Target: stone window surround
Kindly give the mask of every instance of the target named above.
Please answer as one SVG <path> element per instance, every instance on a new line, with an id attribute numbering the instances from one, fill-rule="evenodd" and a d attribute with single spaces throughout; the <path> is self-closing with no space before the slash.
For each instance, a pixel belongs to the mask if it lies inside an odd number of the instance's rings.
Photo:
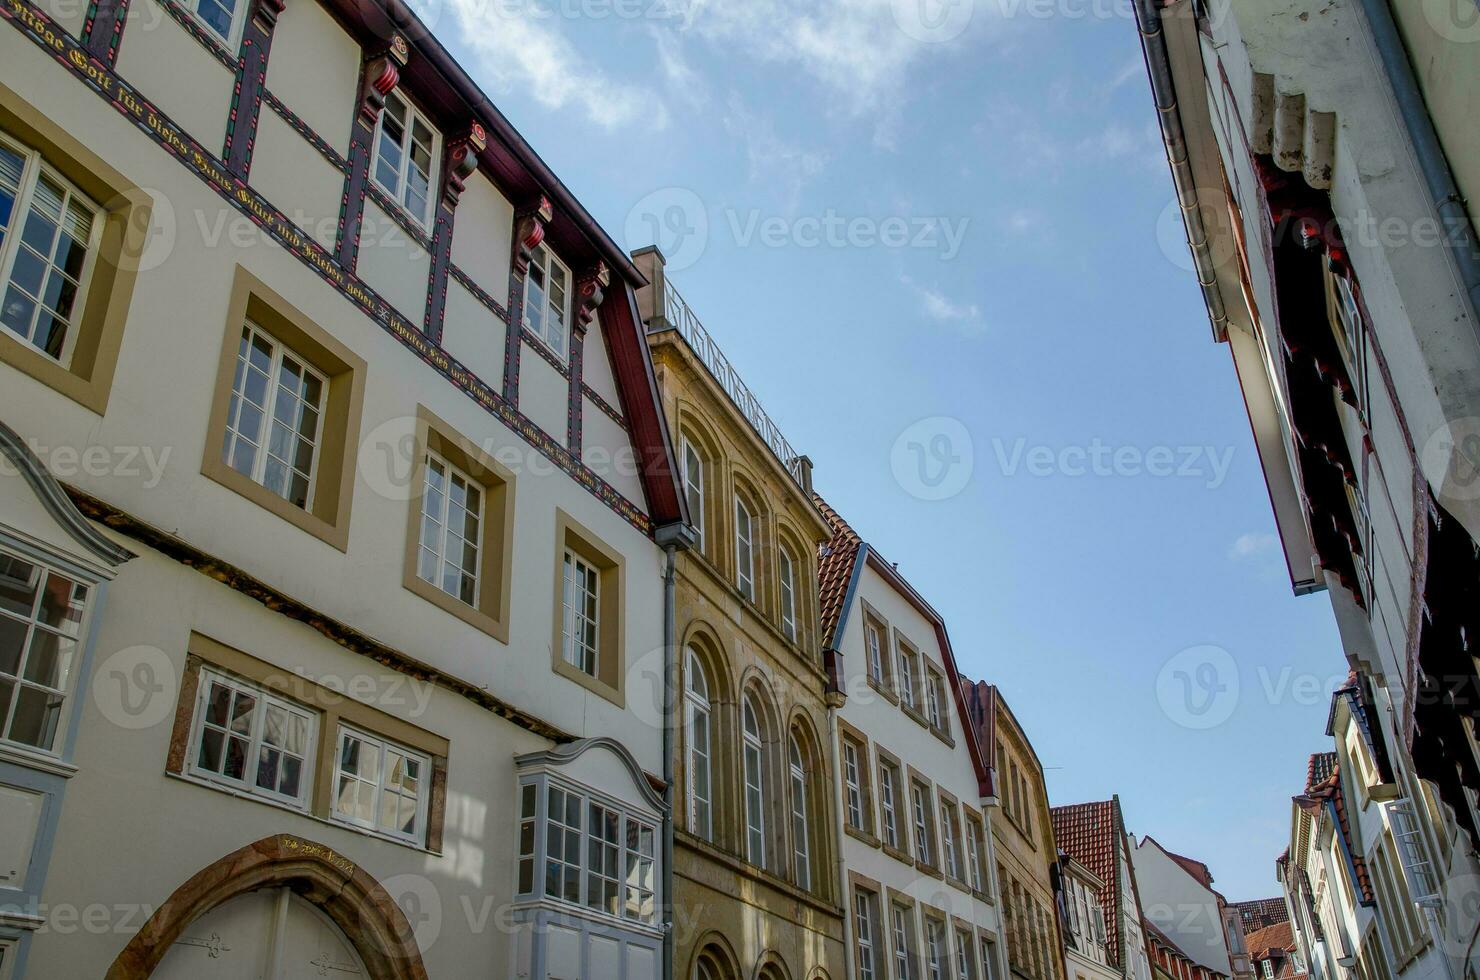
<path id="1" fill-rule="evenodd" d="M 566 678 L 625 709 L 625 600 L 626 558 L 563 509 L 557 507 L 555 543 L 553 554 L 554 603 L 552 609 L 552 670 L 558 675 Z M 567 549 L 595 567 L 599 574 L 599 595 L 597 675 L 593 677 L 565 660 L 563 653 L 564 561 Z"/>

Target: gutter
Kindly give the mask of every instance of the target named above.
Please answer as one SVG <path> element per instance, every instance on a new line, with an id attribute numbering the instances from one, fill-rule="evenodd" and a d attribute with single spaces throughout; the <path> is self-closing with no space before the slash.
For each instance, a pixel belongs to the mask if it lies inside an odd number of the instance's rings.
<path id="1" fill-rule="evenodd" d="M 664 787 L 663 792 L 662 862 L 660 879 L 663 941 L 662 954 L 662 977 L 672 977 L 675 957 L 674 900 L 674 873 L 673 862 L 675 847 L 674 793 L 677 710 L 680 699 L 677 647 L 676 569 L 677 551 L 690 548 L 698 538 L 695 529 L 686 523 L 676 523 L 657 528 L 655 539 L 664 552 L 664 615 L 663 626 L 664 662 L 662 750 Z"/>
<path id="2" fill-rule="evenodd" d="M 1163 28 L 1159 0 L 1134 0 L 1135 13 L 1165 149 L 1196 273 L 1210 318 L 1215 341 L 1221 342 L 1226 339 L 1229 319 L 1217 283 L 1216 272 L 1191 168 L 1185 135 L 1180 118 L 1175 85 Z"/>

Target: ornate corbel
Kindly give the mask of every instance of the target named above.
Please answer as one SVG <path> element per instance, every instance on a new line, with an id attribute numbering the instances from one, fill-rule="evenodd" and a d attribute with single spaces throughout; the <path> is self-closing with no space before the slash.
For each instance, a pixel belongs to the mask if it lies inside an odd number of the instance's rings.
<path id="1" fill-rule="evenodd" d="M 269 33 L 273 31 L 278 19 L 285 9 L 286 0 L 256 0 L 252 9 L 252 18 L 264 31 Z"/>
<path id="2" fill-rule="evenodd" d="M 466 135 L 453 140 L 448 144 L 443 189 L 444 204 L 449 208 L 455 208 L 465 187 L 466 180 L 477 168 L 479 155 L 488 147 L 486 133 L 481 124 L 473 121 Z"/>
<path id="3" fill-rule="evenodd" d="M 588 328 L 596 310 L 604 299 L 604 291 L 610 284 L 610 272 L 604 261 L 598 260 L 595 266 L 580 277 L 576 285 L 577 310 L 576 323 L 579 329 L 583 331 Z"/>
<path id="4" fill-rule="evenodd" d="M 529 264 L 532 259 L 534 250 L 543 242 L 547 226 L 553 219 L 553 208 L 548 199 L 541 195 L 536 204 L 516 212 L 514 262 L 515 272 L 521 277 L 527 274 Z"/>
<path id="5" fill-rule="evenodd" d="M 372 124 L 377 120 L 384 107 L 386 96 L 399 84 L 399 72 L 409 61 L 409 46 L 402 34 L 396 34 L 391 37 L 388 49 L 369 60 L 365 72 L 360 101 L 360 111 L 364 118 Z"/>

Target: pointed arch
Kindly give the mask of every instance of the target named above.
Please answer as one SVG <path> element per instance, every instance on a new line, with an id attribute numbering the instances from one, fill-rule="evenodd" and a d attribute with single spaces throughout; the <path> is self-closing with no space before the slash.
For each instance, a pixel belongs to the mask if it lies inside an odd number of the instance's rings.
<path id="1" fill-rule="evenodd" d="M 364 962 L 372 980 L 426 980 L 427 975 L 413 931 L 403 912 L 378 881 L 349 859 L 323 844 L 281 833 L 242 847 L 198 872 L 173 892 L 122 950 L 107 971 L 106 980 L 148 980 L 170 947 L 197 918 L 237 896 L 266 887 L 286 887 L 324 912 L 344 934 Z"/>

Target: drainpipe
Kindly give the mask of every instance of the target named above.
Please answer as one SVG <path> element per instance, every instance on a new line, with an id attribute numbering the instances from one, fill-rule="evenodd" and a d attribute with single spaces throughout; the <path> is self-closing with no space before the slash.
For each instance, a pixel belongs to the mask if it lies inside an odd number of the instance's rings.
<path id="1" fill-rule="evenodd" d="M 655 541 L 664 550 L 664 610 L 663 617 L 664 675 L 662 695 L 663 724 L 662 731 L 663 778 L 664 782 L 663 801 L 661 896 L 663 915 L 662 977 L 666 980 L 674 976 L 675 945 L 674 910 L 674 795 L 677 712 L 680 701 L 677 647 L 676 558 L 679 549 L 687 550 L 698 537 L 693 527 L 682 522 L 656 528 Z"/>
<path id="2" fill-rule="evenodd" d="M 854 959 L 855 943 L 851 938 L 856 927 L 844 853 L 847 839 L 844 827 L 843 806 L 837 804 L 831 808 L 833 816 L 835 839 L 837 843 L 835 860 L 837 880 L 844 916 L 843 944 L 844 948 L 844 977 L 851 978 L 855 976 Z M 844 701 L 841 692 L 835 694 L 830 691 L 827 697 L 829 753 L 832 758 L 832 771 L 834 779 L 833 801 L 840 804 L 843 800 L 842 768 L 838 750 L 839 743 L 838 710 Z"/>
<path id="3" fill-rule="evenodd" d="M 1432 202 L 1445 229 L 1461 282 L 1472 329 L 1480 339 L 1480 258 L 1473 225 L 1444 153 L 1387 0 L 1360 0 L 1377 50 L 1387 74 L 1397 106 Z"/>
<path id="4" fill-rule="evenodd" d="M 1180 118 L 1177 98 L 1158 0 L 1134 0 L 1134 6 L 1163 141 L 1197 276 L 1211 321 L 1215 340 L 1223 341 L 1227 336 L 1228 317 L 1217 285 L 1216 272 L 1189 159 L 1185 135 Z"/>

